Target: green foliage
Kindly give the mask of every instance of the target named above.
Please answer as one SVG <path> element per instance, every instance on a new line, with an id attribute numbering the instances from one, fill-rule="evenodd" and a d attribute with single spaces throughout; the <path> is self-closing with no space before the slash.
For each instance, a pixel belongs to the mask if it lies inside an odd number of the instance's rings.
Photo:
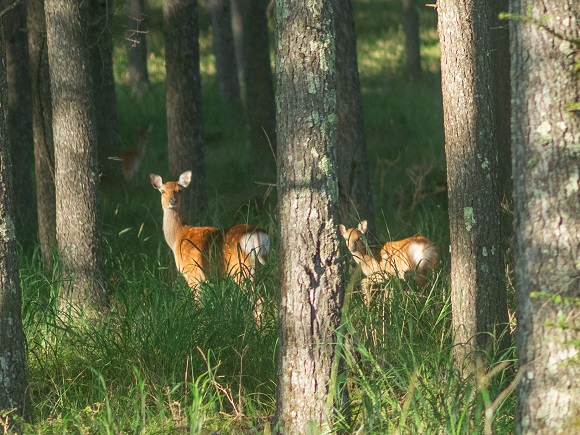
<path id="1" fill-rule="evenodd" d="M 102 194 L 107 273 L 113 309 L 97 322 L 83 323 L 59 313 L 56 307 L 63 276 L 43 273 L 40 252 L 21 256 L 21 273 L 24 296 L 23 316 L 28 345 L 31 409 L 27 433 L 211 433 L 265 433 L 275 410 L 277 331 L 276 197 L 272 170 L 250 156 L 244 115 L 220 104 L 216 85 L 208 13 L 201 1 L 201 49 L 205 147 L 210 209 L 201 220 L 207 225 L 227 226 L 237 222 L 249 222 L 266 228 L 273 239 L 273 253 L 256 281 L 256 294 L 224 278 L 214 277 L 194 295 L 175 269 L 171 252 L 163 240 L 161 206 L 146 174 L 153 172 L 168 177 L 167 161 L 161 0 L 149 1 L 150 30 L 148 35 L 150 84 L 146 92 L 134 93 L 127 84 L 122 7 L 115 11 L 115 68 L 120 128 L 124 148 L 135 147 L 139 130 L 153 122 L 154 130 L 137 177 Z M 380 239 L 403 238 L 420 232 L 436 242 L 443 257 L 435 280 L 428 289 L 418 290 L 393 279 L 375 297 L 370 307 L 365 307 L 355 282 L 341 333 L 341 349 L 348 364 L 337 375 L 348 387 L 350 405 L 337 410 L 337 432 L 358 433 L 479 433 L 490 420 L 495 433 L 511 433 L 514 396 L 499 396 L 511 381 L 512 370 L 483 374 L 477 382 L 460 379 L 453 370 L 446 254 L 448 241 L 441 99 L 439 87 L 438 46 L 434 11 L 421 9 L 421 34 L 424 76 L 421 82 L 411 86 L 404 75 L 404 43 L 399 0 L 358 0 L 355 6 L 364 113 L 372 185 Z M 491 368 L 509 360 L 509 355 L 490 355 Z M 259 294 L 263 310 L 259 322 L 254 316 Z"/>

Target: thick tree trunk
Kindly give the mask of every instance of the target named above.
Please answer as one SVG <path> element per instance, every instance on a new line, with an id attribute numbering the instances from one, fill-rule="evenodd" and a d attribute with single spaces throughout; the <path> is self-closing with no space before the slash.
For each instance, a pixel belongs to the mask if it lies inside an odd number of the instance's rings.
<path id="1" fill-rule="evenodd" d="M 241 106 L 241 98 L 236 57 L 234 40 L 232 28 L 231 5 L 230 0 L 209 0 L 209 6 L 212 20 L 213 38 L 213 45 L 216 64 L 218 88 L 222 102 L 227 105 L 233 110 L 239 110 Z"/>
<path id="2" fill-rule="evenodd" d="M 276 115 L 273 82 L 271 67 L 268 23 L 266 14 L 269 0 L 233 0 L 232 5 L 233 9 L 237 9 L 234 16 L 241 17 L 241 52 L 241 62 L 237 64 L 243 69 L 245 101 L 246 111 L 248 118 L 252 151 L 261 161 L 268 162 L 266 166 L 274 168 L 275 164 L 271 152 L 276 149 Z"/>
<path id="3" fill-rule="evenodd" d="M 96 126 L 91 88 L 91 80 L 86 36 L 87 22 L 87 12 L 83 7 L 83 0 L 46 0 L 45 5 L 52 98 L 53 127 L 55 151 L 56 221 L 57 242 L 60 258 L 65 272 L 73 281 L 63 296 L 62 303 L 75 309 L 84 307 L 98 310 L 106 305 L 107 298 L 103 273 L 103 253 L 101 239 L 98 194 L 98 177 L 96 147 Z"/>
<path id="4" fill-rule="evenodd" d="M 510 12 L 530 18 L 513 20 L 511 24 L 512 40 L 512 113 L 514 189 L 516 252 L 517 353 L 522 379 L 518 386 L 517 398 L 516 432 L 522 434 L 578 434 L 580 410 L 580 366 L 578 362 L 580 335 L 580 207 L 580 118 L 569 107 L 580 100 L 580 86 L 577 73 L 579 47 L 566 40 L 580 40 L 579 4 L 563 0 L 543 1 L 513 0 Z"/>
<path id="5" fill-rule="evenodd" d="M 46 24 L 43 0 L 28 0 L 28 18 L 30 61 L 30 71 L 32 79 L 33 120 L 36 189 L 38 224 L 38 234 L 45 271 L 53 271 L 53 254 L 57 247 L 56 236 L 56 211 L 55 199 L 54 148 L 52 128 L 52 115 L 50 83 L 47 48 Z"/>
<path id="6" fill-rule="evenodd" d="M 419 14 L 418 7 L 415 0 L 402 0 L 403 6 L 403 24 L 405 36 L 406 60 L 407 72 L 411 81 L 415 82 L 419 80 L 422 72 L 420 50 Z"/>
<path id="7" fill-rule="evenodd" d="M 112 15 L 112 0 L 90 0 L 89 13 L 89 43 L 90 61 L 92 72 L 93 97 L 95 109 L 97 133 L 98 158 L 101 181 L 115 187 L 121 178 L 121 166 L 118 161 L 108 158 L 119 155 L 121 143 L 118 127 L 117 108 L 113 70 L 113 60 L 112 55 L 113 47 L 111 27 Z"/>
<path id="8" fill-rule="evenodd" d="M 374 210 L 370 185 L 363 117 L 363 110 L 357 61 L 356 40 L 352 4 L 352 0 L 339 0 L 334 2 L 336 35 L 336 60 L 337 104 L 338 124 L 337 145 L 340 216 L 340 221 L 345 224 L 352 223 L 357 223 L 365 219 L 370 223 L 371 233 L 374 228 Z"/>
<path id="9" fill-rule="evenodd" d="M 3 32 L 0 32 L 0 411 L 4 410 L 8 411 L 17 410 L 7 418 L 8 431 L 17 433 L 20 429 L 14 421 L 14 417 L 24 415 L 26 404 L 27 375 L 26 370 L 26 358 L 21 313 L 21 291 L 19 278 L 13 208 L 12 204 L 13 190 L 11 176 L 10 147 L 7 121 L 7 80 L 4 60 L 6 51 Z"/>
<path id="10" fill-rule="evenodd" d="M 14 198 L 14 207 L 17 238 L 20 244 L 29 247 L 35 242 L 36 216 L 34 205 L 34 192 L 32 180 L 33 158 L 32 100 L 29 52 L 27 39 L 26 4 L 21 2 L 4 17 L 5 27 L 8 88 L 8 120 L 10 127 L 11 159 L 13 166 L 13 175 L 14 183 L 18 188 L 18 194 Z M 3 1 L 4 6 L 9 2 Z"/>
<path id="11" fill-rule="evenodd" d="M 201 79 L 199 61 L 199 29 L 197 0 L 164 0 L 163 7 L 166 60 L 166 99 L 169 167 L 171 177 L 176 180 L 182 172 L 192 170 L 193 176 L 188 195 L 184 202 L 184 209 L 188 222 L 194 224 L 207 207 L 206 183 L 203 147 L 203 123 Z"/>
<path id="12" fill-rule="evenodd" d="M 127 41 L 127 57 L 129 77 L 129 82 L 135 91 L 143 87 L 147 87 L 148 81 L 147 56 L 147 41 L 146 37 L 147 29 L 147 16 L 145 8 L 145 0 L 126 0 L 125 9 L 126 7 L 127 25 L 126 37 Z"/>
<path id="13" fill-rule="evenodd" d="M 333 390 L 332 368 L 335 355 L 336 331 L 339 321 L 342 288 L 336 216 L 338 201 L 335 155 L 336 137 L 336 99 L 335 62 L 332 0 L 323 0 L 300 5 L 290 0 L 278 0 L 276 4 L 277 54 L 276 62 L 279 152 L 278 157 L 278 192 L 280 244 L 279 248 L 281 283 L 279 307 L 279 357 L 276 426 L 277 433 L 294 434 L 325 432 L 331 427 Z"/>
<path id="14" fill-rule="evenodd" d="M 444 117 L 449 207 L 451 253 L 451 295 L 456 364 L 461 369 L 467 369 L 466 374 L 470 373 L 476 358 L 482 356 L 481 352 L 490 351 L 507 324 L 507 310 L 503 247 L 500 230 L 500 188 L 498 182 L 498 159 L 489 56 L 490 47 L 489 36 L 490 18 L 487 12 L 487 0 L 442 0 L 438 4 Z"/>

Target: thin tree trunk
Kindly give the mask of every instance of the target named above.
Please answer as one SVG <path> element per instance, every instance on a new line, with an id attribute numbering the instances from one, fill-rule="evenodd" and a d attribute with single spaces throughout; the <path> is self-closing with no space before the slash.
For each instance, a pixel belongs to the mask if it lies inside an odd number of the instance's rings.
<path id="1" fill-rule="evenodd" d="M 8 87 L 8 120 L 10 127 L 11 141 L 11 159 L 13 163 L 13 177 L 15 185 L 19 186 L 18 193 L 14 198 L 14 207 L 17 239 L 21 245 L 31 247 L 35 241 L 36 215 L 34 205 L 34 192 L 32 180 L 33 158 L 32 99 L 29 54 L 27 36 L 26 3 L 19 3 L 4 19 L 5 26 Z"/>
<path id="2" fill-rule="evenodd" d="M 212 21 L 213 35 L 213 45 L 216 62 L 217 78 L 218 88 L 222 102 L 234 110 L 239 110 L 241 106 L 241 98 L 235 49 L 232 27 L 231 7 L 230 0 L 210 0 L 209 3 Z"/>
<path id="3" fill-rule="evenodd" d="M 10 432 L 20 433 L 21 429 L 13 417 L 23 416 L 26 410 L 26 397 L 27 381 L 25 344 L 22 324 L 21 310 L 22 306 L 17 256 L 17 251 L 12 200 L 13 190 L 11 176 L 10 147 L 7 120 L 7 79 L 4 59 L 6 51 L 3 32 L 0 33 L 0 164 L 0 410 L 15 411 L 7 417 L 8 427 L 4 426 Z"/>
<path id="4" fill-rule="evenodd" d="M 28 19 L 30 59 L 30 71 L 32 79 L 34 150 L 35 159 L 36 191 L 38 218 L 38 234 L 44 266 L 47 272 L 52 271 L 53 267 L 53 254 L 57 247 L 56 236 L 56 217 L 54 159 L 54 148 L 52 128 L 52 115 L 50 81 L 48 60 L 46 26 L 43 0 L 28 0 Z"/>
<path id="5" fill-rule="evenodd" d="M 126 0 L 127 32 L 126 30 L 127 48 L 127 57 L 129 77 L 129 82 L 133 89 L 138 91 L 144 87 L 146 88 L 148 83 L 147 54 L 147 17 L 144 0 Z"/>
<path id="6" fill-rule="evenodd" d="M 91 316 L 106 305 L 107 297 L 103 273 L 103 252 L 101 239 L 98 195 L 98 179 L 96 145 L 96 126 L 92 94 L 86 31 L 87 27 L 87 11 L 82 0 L 46 0 L 45 5 L 52 98 L 53 128 L 55 149 L 56 227 L 59 255 L 66 275 L 72 279 L 72 285 L 66 287 L 62 300 L 63 308 L 70 304 L 74 310 L 88 307 Z"/>
<path id="7" fill-rule="evenodd" d="M 185 197 L 184 208 L 188 221 L 193 224 L 207 207 L 207 199 L 203 144 L 203 117 L 201 91 L 202 93 L 199 59 L 199 38 L 198 7 L 197 0 L 164 0 L 163 7 L 166 60 L 166 99 L 169 167 L 171 177 L 176 180 L 181 173 L 191 169 L 193 173 L 192 182 L 189 187 L 189 196 Z"/>
<path id="8" fill-rule="evenodd" d="M 363 118 L 363 109 L 357 60 L 356 41 L 352 4 L 352 0 L 339 0 L 334 2 L 336 35 L 336 57 L 337 107 L 338 121 L 337 146 L 339 189 L 340 219 L 342 223 L 357 223 L 366 219 L 370 225 L 371 233 L 374 229 L 374 209 L 372 201 Z"/>
<path id="9" fill-rule="evenodd" d="M 332 425 L 332 409 L 335 385 L 332 374 L 335 357 L 336 330 L 340 320 L 342 285 L 339 264 L 340 260 L 336 216 L 338 204 L 338 187 L 336 171 L 336 88 L 332 0 L 323 0 L 300 5 L 290 0 L 278 0 L 276 4 L 277 54 L 276 62 L 279 152 L 278 157 L 278 190 L 280 253 L 279 347 L 278 390 L 276 420 L 276 432 L 283 434 L 326 433 Z"/>
<path id="10" fill-rule="evenodd" d="M 276 166 L 271 152 L 276 149 L 276 114 L 273 81 L 271 68 L 269 34 L 266 11 L 267 13 L 268 0 L 233 0 L 233 8 L 237 9 L 234 16 L 240 16 L 242 21 L 241 42 L 242 49 L 241 62 L 237 64 L 243 69 L 245 104 L 249 127 L 252 152 L 261 162 L 268 162 L 263 166 L 267 168 Z"/>
<path id="11" fill-rule="evenodd" d="M 90 61 L 92 72 L 93 98 L 95 109 L 97 131 L 98 159 L 101 180 L 110 185 L 115 186 L 121 178 L 121 167 L 117 160 L 108 159 L 119 155 L 121 143 L 118 127 L 117 108 L 113 70 L 113 48 L 111 28 L 112 12 L 112 0 L 89 0 L 90 37 L 89 41 Z"/>
<path id="12" fill-rule="evenodd" d="M 492 23 L 490 27 L 490 36 L 492 47 L 489 53 L 492 73 L 492 85 L 494 100 L 494 109 L 496 125 L 496 133 L 498 152 L 500 199 L 502 203 L 502 225 L 501 232 L 505 250 L 511 250 L 511 240 L 513 236 L 513 194 L 511 148 L 511 125 L 510 121 L 511 111 L 510 68 L 510 52 L 509 25 L 508 20 L 499 20 L 499 13 L 508 11 L 508 2 L 504 0 L 494 0 L 490 2 Z"/>
<path id="13" fill-rule="evenodd" d="M 580 40 L 579 4 L 565 0 L 538 2 L 527 0 L 512 0 L 511 12 L 528 18 L 512 20 L 512 122 L 515 222 L 516 289 L 517 319 L 518 324 L 516 339 L 518 362 L 522 376 L 517 393 L 516 434 L 578 434 L 580 410 L 580 346 L 580 201 L 580 118 L 571 106 L 580 100 L 580 84 L 577 73 L 578 61 L 578 45 L 570 42 Z"/>
<path id="14" fill-rule="evenodd" d="M 414 82 L 419 81 L 422 71 L 421 65 L 420 46 L 419 19 L 419 12 L 415 0 L 403 0 L 403 24 L 405 36 L 406 60 L 407 71 L 410 79 Z"/>
<path id="15" fill-rule="evenodd" d="M 444 117 L 449 207 L 451 253 L 451 295 L 456 364 L 466 375 L 472 372 L 474 362 L 486 352 L 490 352 L 507 325 L 507 309 L 503 246 L 500 230 L 500 188 L 498 182 L 498 158 L 489 55 L 489 29 L 491 21 L 487 13 L 487 0 L 442 0 L 438 4 Z"/>

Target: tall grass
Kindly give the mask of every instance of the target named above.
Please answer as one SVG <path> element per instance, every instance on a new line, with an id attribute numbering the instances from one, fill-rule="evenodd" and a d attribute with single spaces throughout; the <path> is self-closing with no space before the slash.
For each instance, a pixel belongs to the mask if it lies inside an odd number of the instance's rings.
<path id="1" fill-rule="evenodd" d="M 28 344 L 31 409 L 27 433 L 267 433 L 275 409 L 277 341 L 277 280 L 275 191 L 258 182 L 273 183 L 272 168 L 262 168 L 248 152 L 248 139 L 243 114 L 234 114 L 220 103 L 215 82 L 208 13 L 201 1 L 201 43 L 206 165 L 211 202 L 203 223 L 226 226 L 238 221 L 263 225 L 273 238 L 273 252 L 257 279 L 255 293 L 216 275 L 194 295 L 174 268 L 172 255 L 162 236 L 160 199 L 149 183 L 147 173 L 154 172 L 167 177 L 165 97 L 160 0 L 150 1 L 149 64 L 151 83 L 147 93 L 135 95 L 127 84 L 122 7 L 115 18 L 115 66 L 120 128 L 125 147 L 135 146 L 138 130 L 152 122 L 155 127 L 141 168 L 133 181 L 103 193 L 104 240 L 112 310 L 97 321 L 83 323 L 69 318 L 55 308 L 62 280 L 57 268 L 50 275 L 43 271 L 39 252 L 21 254 L 21 273 L 24 296 L 24 323 Z M 453 368 L 446 247 L 448 243 L 442 121 L 435 14 L 426 8 L 421 13 L 424 78 L 420 83 L 411 86 L 404 75 L 403 33 L 399 0 L 358 0 L 355 5 L 366 136 L 379 239 L 400 238 L 421 232 L 437 243 L 443 258 L 428 289 L 416 289 L 395 279 L 384 284 L 368 307 L 364 304 L 356 278 L 345 272 L 350 290 L 338 347 L 346 359 L 339 376 L 349 403 L 337 409 L 335 430 L 345 433 L 481 433 L 493 429 L 496 434 L 512 432 L 513 396 L 494 404 L 494 399 L 511 384 L 511 353 L 488 356 L 492 371 L 467 381 L 457 376 Z M 260 321 L 256 321 L 254 308 L 259 296 L 264 304 Z"/>

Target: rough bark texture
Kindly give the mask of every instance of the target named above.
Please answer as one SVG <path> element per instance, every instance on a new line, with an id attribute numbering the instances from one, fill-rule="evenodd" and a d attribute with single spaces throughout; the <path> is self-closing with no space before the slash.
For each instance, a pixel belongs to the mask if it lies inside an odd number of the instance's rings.
<path id="1" fill-rule="evenodd" d="M 331 370 L 335 352 L 336 328 L 340 319 L 340 307 L 342 286 L 339 265 L 340 258 L 335 217 L 338 204 L 338 191 L 335 162 L 336 126 L 336 105 L 335 62 L 332 0 L 313 1 L 306 4 L 289 0 L 278 0 L 276 4 L 277 54 L 276 63 L 279 152 L 278 157 L 278 189 L 281 283 L 279 309 L 279 356 L 276 431 L 283 434 L 324 433 L 330 428 L 332 416 L 332 391 Z"/>
<path id="2" fill-rule="evenodd" d="M 573 45 L 565 39 L 580 41 L 580 3 L 563 0 L 542 1 L 514 0 L 511 4 L 512 12 L 536 21 L 516 20 L 511 21 L 512 43 L 512 117 L 516 253 L 517 353 L 522 377 L 517 394 L 516 432 L 523 434 L 571 434 L 580 432 L 580 366 L 579 361 L 580 319 L 580 118 L 568 105 L 580 102 L 580 88 L 578 74 L 578 45 Z"/>
<path id="3" fill-rule="evenodd" d="M 53 254 L 57 247 L 56 236 L 56 220 L 54 158 L 54 148 L 52 128 L 52 115 L 50 83 L 47 48 L 46 24 L 43 0 L 28 0 L 28 38 L 30 57 L 30 70 L 32 81 L 34 150 L 35 162 L 37 211 L 38 217 L 38 236 L 45 270 L 52 271 L 53 265 Z"/>
<path id="4" fill-rule="evenodd" d="M 92 98 L 89 59 L 86 37 L 87 17 L 82 0 L 49 0 L 45 2 L 52 99 L 53 127 L 55 151 L 56 230 L 59 255 L 66 275 L 72 279 L 72 285 L 66 287 L 62 304 L 72 304 L 74 308 L 83 307 L 98 309 L 106 304 L 106 291 L 103 276 L 103 252 L 101 241 L 98 195 L 98 173 L 96 149 L 96 125 Z"/>
<path id="5" fill-rule="evenodd" d="M 411 81 L 416 81 L 420 78 L 422 71 L 421 65 L 420 46 L 419 21 L 419 14 L 418 7 L 415 0 L 402 0 L 403 6 L 403 24 L 405 36 L 406 60 L 407 71 Z"/>
<path id="6" fill-rule="evenodd" d="M 213 46 L 216 64 L 218 89 L 222 102 L 235 110 L 239 110 L 241 106 L 241 98 L 238 71 L 232 27 L 231 6 L 230 0 L 209 0 L 209 6 L 211 14 L 213 35 Z"/>
<path id="7" fill-rule="evenodd" d="M 269 0 L 233 0 L 232 7 L 237 9 L 236 16 L 241 17 L 242 26 L 241 37 L 241 61 L 238 65 L 243 69 L 245 101 L 246 111 L 248 118 L 252 151 L 263 161 L 267 158 L 267 167 L 275 167 L 271 147 L 276 150 L 276 110 L 270 56 L 270 50 L 268 24 L 266 12 Z"/>
<path id="8" fill-rule="evenodd" d="M 489 56 L 490 45 L 489 38 L 490 17 L 487 11 L 487 0 L 441 0 L 438 4 L 442 84 L 449 207 L 451 255 L 451 296 L 456 363 L 459 368 L 471 368 L 478 350 L 489 351 L 494 342 L 488 333 L 497 338 L 507 323 L 507 309 L 503 246 L 500 233 L 500 209 L 498 177 L 498 159 Z"/>
<path id="9" fill-rule="evenodd" d="M 16 409 L 16 415 L 23 415 L 25 411 L 27 382 L 26 359 L 21 313 L 21 292 L 19 278 L 15 229 L 13 217 L 11 167 L 9 148 L 10 147 L 7 120 L 7 87 L 4 36 L 0 31 L 0 411 Z M 19 431 L 10 417 L 8 423 L 12 430 Z"/>
<path id="10" fill-rule="evenodd" d="M 182 172 L 193 170 L 192 182 L 185 192 L 190 191 L 184 198 L 184 210 L 187 222 L 195 224 L 197 217 L 203 213 L 207 206 L 206 182 L 203 147 L 203 120 L 199 58 L 199 29 L 197 0 L 164 0 L 163 5 L 165 47 L 166 53 L 166 103 L 169 165 L 170 175 L 176 180 Z"/>
<path id="11" fill-rule="evenodd" d="M 129 82 L 134 89 L 138 89 L 148 84 L 147 53 L 147 41 L 146 37 L 147 29 L 147 16 L 145 8 L 145 0 L 126 0 L 125 7 L 126 7 L 127 25 L 126 35 L 127 43 L 127 57 L 129 77 Z"/>
<path id="12" fill-rule="evenodd" d="M 370 185 L 363 117 L 363 110 L 357 61 L 356 40 L 352 4 L 352 0 L 336 0 L 334 4 L 335 13 L 336 45 L 337 117 L 338 124 L 337 141 L 340 217 L 341 224 L 356 224 L 365 219 L 370 223 L 371 233 L 374 229 L 374 210 Z"/>
<path id="13" fill-rule="evenodd" d="M 20 244 L 30 248 L 35 241 L 36 215 L 34 208 L 34 192 L 32 180 L 33 157 L 32 104 L 31 79 L 29 65 L 29 55 L 27 39 L 26 4 L 22 2 L 9 12 L 3 19 L 6 43 L 8 90 L 8 118 L 11 149 L 11 157 L 14 183 L 18 188 L 18 194 L 13 198 L 17 239 Z M 3 0 L 2 4 L 6 6 L 8 2 Z"/>
<path id="14" fill-rule="evenodd" d="M 89 0 L 89 25 L 90 33 L 89 42 L 90 62 L 92 73 L 93 99 L 95 108 L 98 150 L 99 174 L 102 181 L 111 186 L 115 187 L 121 178 L 121 166 L 118 161 L 108 159 L 119 155 L 121 143 L 118 127 L 117 108 L 113 70 L 113 60 L 112 56 L 113 46 L 111 29 L 112 11 L 112 0 Z"/>

